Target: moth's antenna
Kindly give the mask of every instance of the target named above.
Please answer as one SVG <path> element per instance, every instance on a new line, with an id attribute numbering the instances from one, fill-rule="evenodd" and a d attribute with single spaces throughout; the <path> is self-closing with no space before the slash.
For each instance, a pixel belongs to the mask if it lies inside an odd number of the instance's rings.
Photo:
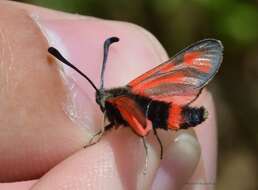
<path id="1" fill-rule="evenodd" d="M 56 58 L 62 62 L 76 71 L 88 81 L 96 91 L 98 91 L 97 87 L 94 84 L 85 74 L 76 67 L 63 57 L 59 51 L 55 48 L 53 47 L 49 47 L 48 50 L 48 52 L 54 56 Z"/>
<path id="2" fill-rule="evenodd" d="M 104 74 L 105 68 L 107 61 L 108 54 L 110 45 L 115 42 L 118 42 L 119 40 L 119 38 L 117 37 L 111 37 L 107 39 L 106 39 L 104 43 L 104 52 L 103 61 L 101 73 L 100 89 L 100 90 L 104 88 Z"/>

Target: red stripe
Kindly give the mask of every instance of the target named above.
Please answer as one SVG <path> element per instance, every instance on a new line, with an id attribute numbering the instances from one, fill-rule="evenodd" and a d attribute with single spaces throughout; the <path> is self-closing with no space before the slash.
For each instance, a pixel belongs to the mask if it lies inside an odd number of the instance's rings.
<path id="1" fill-rule="evenodd" d="M 171 106 L 169 110 L 168 124 L 168 128 L 173 129 L 179 129 L 180 127 L 180 123 L 182 123 L 182 119 L 181 114 L 182 109 L 181 106 L 175 104 L 171 105 Z"/>
<path id="2" fill-rule="evenodd" d="M 152 75 L 157 72 L 168 72 L 173 69 L 172 68 L 174 65 L 169 62 L 168 63 L 164 63 L 152 69 L 138 77 L 129 83 L 128 85 L 132 87 L 133 88 L 140 83 L 141 83 L 147 78 L 152 76 L 150 75 Z"/>
<path id="3" fill-rule="evenodd" d="M 157 77 L 157 78 L 151 81 L 146 81 L 146 83 L 143 82 L 143 83 L 136 86 L 132 89 L 138 93 L 144 93 L 145 88 L 146 89 L 153 88 L 158 88 L 159 85 L 164 84 L 166 83 L 171 85 L 172 84 L 177 84 L 183 83 L 183 82 L 185 79 L 185 74 L 181 72 L 179 72 L 169 75 Z"/>

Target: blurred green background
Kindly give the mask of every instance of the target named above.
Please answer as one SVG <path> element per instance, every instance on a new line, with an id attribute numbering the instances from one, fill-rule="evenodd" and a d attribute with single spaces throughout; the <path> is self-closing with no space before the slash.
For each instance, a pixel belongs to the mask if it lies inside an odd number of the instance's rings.
<path id="1" fill-rule="evenodd" d="M 209 89 L 213 92 L 217 107 L 219 138 L 218 171 L 217 189 L 221 190 L 228 189 L 241 190 L 258 189 L 257 181 L 258 181 L 257 169 L 258 137 L 258 1 L 252 0 L 119 0 L 110 0 L 106 1 L 88 0 L 22 0 L 25 2 L 64 11 L 108 19 L 120 20 L 135 23 L 145 28 L 154 34 L 164 46 L 171 56 L 178 51 L 190 44 L 201 39 L 210 37 L 220 39 L 223 43 L 225 48 L 223 65 L 214 82 L 209 85 Z"/>

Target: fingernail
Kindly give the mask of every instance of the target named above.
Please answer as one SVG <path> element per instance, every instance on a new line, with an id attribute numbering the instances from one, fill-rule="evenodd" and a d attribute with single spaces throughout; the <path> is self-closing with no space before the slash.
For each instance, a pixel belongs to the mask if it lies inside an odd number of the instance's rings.
<path id="1" fill-rule="evenodd" d="M 96 63 L 95 57 L 90 55 L 91 52 L 88 53 L 90 47 L 90 43 L 85 41 L 85 37 L 76 31 L 81 30 L 80 20 L 62 20 L 58 19 L 54 20 L 45 20 L 33 14 L 33 18 L 38 25 L 45 36 L 50 46 L 52 46 L 59 50 L 64 57 L 84 73 L 95 83 L 97 77 L 96 71 L 97 64 L 88 64 L 91 63 Z M 76 126 L 82 127 L 88 129 L 90 132 L 95 133 L 101 125 L 100 119 L 101 115 L 100 111 L 95 102 L 95 91 L 85 79 L 78 73 L 71 68 L 56 60 L 57 64 L 59 64 L 60 71 L 60 75 L 63 79 L 65 85 L 66 85 L 68 100 L 64 106 L 64 110 L 70 119 L 74 122 Z"/>
<path id="2" fill-rule="evenodd" d="M 200 156 L 200 147 L 198 142 L 196 138 L 189 132 L 183 131 L 184 132 L 178 131 L 174 140 L 167 148 L 164 159 L 161 163 L 161 167 L 159 169 L 156 177 L 153 184 L 153 189 L 164 189 L 162 190 L 171 189 L 179 189 L 183 187 L 187 182 L 193 173 L 198 163 Z"/>

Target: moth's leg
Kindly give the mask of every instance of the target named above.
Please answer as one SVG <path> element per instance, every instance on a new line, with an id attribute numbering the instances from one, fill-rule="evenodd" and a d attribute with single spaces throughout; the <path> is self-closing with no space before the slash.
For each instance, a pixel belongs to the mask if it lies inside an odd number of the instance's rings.
<path id="1" fill-rule="evenodd" d="M 163 146 L 161 141 L 157 133 L 156 127 L 154 125 L 153 127 L 154 135 L 155 135 L 157 140 L 158 140 L 160 147 L 160 159 L 163 159 Z"/>
<path id="2" fill-rule="evenodd" d="M 107 125 L 104 127 L 104 132 L 108 131 L 114 127 L 116 125 L 113 123 L 111 123 Z"/>
<path id="3" fill-rule="evenodd" d="M 103 128 L 105 130 L 101 130 L 94 135 L 90 140 L 88 144 L 83 147 L 86 148 L 89 146 L 93 145 L 97 143 L 101 140 L 101 138 L 105 132 L 106 131 L 112 128 L 113 126 L 114 128 L 114 124 L 112 123 L 111 123 L 107 125 Z M 99 138 L 96 139 L 96 137 L 98 137 L 99 135 Z M 97 140 L 94 140 L 95 139 Z"/>
<path id="4" fill-rule="evenodd" d="M 148 155 L 148 148 L 145 137 L 142 137 L 142 139 L 145 151 L 145 166 L 143 172 L 144 175 L 146 175 L 148 166 L 148 158 L 149 160 Z"/>
<path id="5" fill-rule="evenodd" d="M 154 136 L 155 135 L 157 140 L 158 140 L 160 147 L 160 159 L 164 158 L 163 157 L 163 146 L 161 141 L 157 133 L 156 127 L 157 128 L 154 124 L 153 127 L 152 126 L 154 132 Z M 151 104 L 152 104 L 152 100 L 148 103 L 146 111 L 145 115 L 147 119 L 148 117 L 148 116 Z"/>
<path id="6" fill-rule="evenodd" d="M 85 148 L 89 146 L 93 145 L 99 142 L 105 131 L 113 127 L 113 123 L 111 123 L 105 126 L 106 120 L 106 115 L 104 111 L 104 113 L 103 124 L 100 131 L 95 134 L 90 140 L 88 144 L 83 147 Z M 97 139 L 95 138 L 98 137 Z"/>

